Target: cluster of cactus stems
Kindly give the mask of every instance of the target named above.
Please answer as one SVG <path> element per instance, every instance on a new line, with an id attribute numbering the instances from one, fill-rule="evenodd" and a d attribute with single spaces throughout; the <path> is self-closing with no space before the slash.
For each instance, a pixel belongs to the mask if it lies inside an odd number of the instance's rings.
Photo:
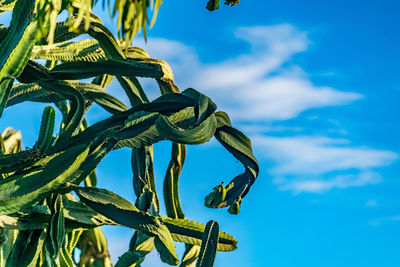
<path id="1" fill-rule="evenodd" d="M 38 139 L 32 148 L 23 149 L 20 132 L 7 127 L 0 138 L 0 266 L 112 266 L 106 240 L 100 225 L 118 225 L 133 229 L 129 247 L 114 266 L 140 266 L 147 254 L 156 249 L 162 261 L 170 265 L 212 267 L 217 251 L 233 251 L 238 243 L 234 237 L 221 231 L 214 220 L 206 225 L 186 219 L 178 196 L 178 181 L 185 160 L 187 144 L 202 144 L 214 137 L 237 159 L 244 165 L 245 171 L 226 185 L 218 185 L 205 199 L 205 206 L 212 208 L 227 208 L 231 214 L 239 214 L 241 202 L 258 176 L 258 164 L 252 152 L 250 140 L 232 125 L 227 114 L 217 110 L 212 100 L 198 91 L 190 88 L 180 92 L 173 80 L 172 71 L 166 62 L 152 58 L 142 49 L 127 45 L 126 39 L 117 40 L 95 15 L 91 13 L 92 1 L 82 0 L 0 0 L 0 12 L 13 11 L 9 26 L 0 25 L 0 114 L 7 112 L 6 108 L 26 101 L 50 103 L 43 111 Z M 96 165 L 110 152 L 122 148 L 132 149 L 133 191 L 137 198 L 134 204 L 108 190 L 97 187 Z M 153 143 L 167 141 L 172 143 L 171 159 L 165 175 L 163 193 L 167 216 L 161 215 L 153 168 Z M 131 23 L 139 23 L 133 32 L 142 28 L 148 1 L 119 1 L 115 3 L 123 12 L 121 19 L 126 28 Z M 160 96 L 150 102 L 137 77 L 154 78 L 160 87 Z M 98 105 L 111 114 L 107 118 L 88 126 L 85 114 L 92 105 Z M 105 90 L 115 77 L 129 100 L 129 107 Z M 133 5 L 142 5 L 142 11 L 137 11 L 138 22 L 121 8 L 129 8 Z M 186 248 L 183 256 L 179 259 L 173 242 L 184 242 Z M 71 13 L 66 21 L 58 22 L 57 17 L 64 9 Z M 62 115 L 61 125 L 55 130 L 55 112 Z M 158 9 L 161 1 L 149 1 Z M 75 38 L 83 34 L 89 35 L 89 39 Z M 76 257 L 78 249 L 81 257 Z"/>

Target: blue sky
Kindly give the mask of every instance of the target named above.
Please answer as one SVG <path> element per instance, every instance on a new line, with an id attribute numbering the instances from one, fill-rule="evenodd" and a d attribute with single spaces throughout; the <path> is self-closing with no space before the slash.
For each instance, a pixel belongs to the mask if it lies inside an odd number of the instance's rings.
<path id="1" fill-rule="evenodd" d="M 398 70 L 400 39 L 398 16 L 400 3 L 396 1 L 242 1 L 237 7 L 230 8 L 223 6 L 217 11 L 210 13 L 205 8 L 205 1 L 165 2 L 162 6 L 155 27 L 149 31 L 149 41 L 145 45 L 141 37 L 135 38 L 134 45 L 144 47 L 152 57 L 166 60 L 173 68 L 176 82 L 181 89 L 192 87 L 210 96 L 220 109 L 229 112 L 234 125 L 251 138 L 261 168 L 260 175 L 253 188 L 243 201 L 241 213 L 236 216 L 228 214 L 226 210 L 210 210 L 203 206 L 203 197 L 222 181 L 229 182 L 231 178 L 242 171 L 242 166 L 215 141 L 199 146 L 189 146 L 187 160 L 181 178 L 180 189 L 183 208 L 188 218 L 206 223 L 210 219 L 218 220 L 222 229 L 238 238 L 238 248 L 235 252 L 217 254 L 215 266 L 304 266 L 308 267 L 333 266 L 400 266 L 399 245 L 400 235 L 399 178 L 400 128 L 398 124 L 400 85 Z M 112 190 L 133 201 L 129 149 L 112 152 L 100 165 L 98 172 L 101 186 Z M 11 107 L 0 121 L 0 128 L 10 125 L 23 131 L 24 145 L 32 146 L 39 128 L 40 104 Z M 115 259 L 126 250 L 132 230 L 106 226 L 111 252 Z M 162 181 L 169 158 L 170 148 L 168 142 L 155 145 L 155 160 L 158 191 L 162 193 Z M 98 108 L 93 108 L 88 117 L 90 123 L 107 116 Z M 153 252 L 145 261 L 152 266 L 164 266 Z M 142 80 L 153 98 L 157 93 L 154 82 Z M 109 91 L 117 96 L 124 97 L 116 83 Z M 106 25 L 115 29 L 112 22 L 105 20 Z"/>

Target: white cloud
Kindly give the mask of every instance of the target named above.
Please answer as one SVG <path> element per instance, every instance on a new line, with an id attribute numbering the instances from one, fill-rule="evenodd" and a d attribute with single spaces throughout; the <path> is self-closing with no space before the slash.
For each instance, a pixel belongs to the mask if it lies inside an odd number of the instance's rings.
<path id="1" fill-rule="evenodd" d="M 306 50 L 309 42 L 305 33 L 301 32 L 291 25 L 287 24 L 268 26 L 245 27 L 239 28 L 236 32 L 236 37 L 245 41 L 251 45 L 251 51 L 220 63 L 209 65 L 198 74 L 195 80 L 195 84 L 199 84 L 205 89 L 209 89 L 213 90 L 218 89 L 231 91 L 233 87 L 240 91 L 246 91 L 242 87 L 248 87 L 248 85 L 265 81 L 267 75 L 275 71 L 279 70 L 283 63 L 287 62 L 293 54 Z"/>
<path id="2" fill-rule="evenodd" d="M 353 147 L 349 146 L 349 141 L 345 139 L 336 139 L 325 137 L 277 137 L 255 136 L 252 138 L 256 151 L 280 164 L 271 171 L 278 175 L 294 175 L 299 174 L 314 175 L 318 175 L 332 171 L 355 169 L 359 169 L 364 170 L 389 165 L 398 157 L 396 153 L 389 151 L 379 150 L 363 147 Z"/>
<path id="3" fill-rule="evenodd" d="M 372 208 L 376 207 L 378 206 L 378 202 L 374 199 L 372 199 L 368 200 L 365 204 L 365 207 Z"/>
<path id="4" fill-rule="evenodd" d="M 341 105 L 347 104 L 363 97 L 359 93 L 339 91 L 330 87 L 313 85 L 307 74 L 299 67 L 289 63 L 292 56 L 307 49 L 310 42 L 306 33 L 289 24 L 281 24 L 272 26 L 241 27 L 235 33 L 236 37 L 250 44 L 251 49 L 247 52 L 221 62 L 210 64 L 201 63 L 193 48 L 179 42 L 160 38 L 152 38 L 145 47 L 152 57 L 165 59 L 173 68 L 178 86 L 185 87 L 194 87 L 212 97 L 222 110 L 226 111 L 236 119 L 247 120 L 283 120 L 297 117 L 302 111 L 312 108 Z"/>
<path id="5" fill-rule="evenodd" d="M 362 97 L 355 93 L 348 93 L 337 91 L 328 87 L 314 87 L 311 82 L 304 78 L 293 74 L 282 76 L 272 77 L 251 83 L 230 93 L 233 101 L 225 104 L 227 110 L 235 119 L 250 120 L 279 120 L 290 119 L 296 117 L 303 111 L 312 108 L 347 104 Z"/>
<path id="6" fill-rule="evenodd" d="M 238 123 L 240 124 L 235 124 L 237 128 L 244 132 L 248 134 L 252 134 L 269 133 L 273 132 L 278 133 L 276 132 L 281 133 L 286 132 L 284 133 L 293 132 L 297 132 L 297 133 L 301 132 L 305 129 L 304 128 L 296 126 L 290 127 L 291 126 L 277 125 L 272 125 L 252 124 L 242 124 Z"/>
<path id="7" fill-rule="evenodd" d="M 280 190 L 287 190 L 292 191 L 296 194 L 303 192 L 316 193 L 326 192 L 334 188 L 340 188 L 357 187 L 372 184 L 376 184 L 382 182 L 382 177 L 372 169 L 389 165 L 398 158 L 397 154 L 391 151 L 379 150 L 363 147 L 352 147 L 347 139 L 335 139 L 324 137 L 278 137 L 252 136 L 253 144 L 257 152 L 266 158 L 271 160 L 275 163 L 275 167 L 271 168 L 268 172 L 275 178 L 274 182 Z"/>
<path id="8" fill-rule="evenodd" d="M 375 219 L 370 221 L 369 224 L 372 226 L 379 226 L 383 224 L 383 223 L 392 222 L 400 222 L 400 216 L 390 216 L 388 217 L 384 217 Z"/>
<path id="9" fill-rule="evenodd" d="M 305 192 L 312 193 L 322 193 L 330 190 L 336 188 L 342 189 L 350 187 L 358 187 L 367 185 L 380 183 L 382 181 L 382 177 L 378 173 L 370 171 L 362 171 L 362 172 L 355 174 L 339 175 L 333 178 L 329 179 L 317 179 L 305 180 L 297 179 L 293 181 L 288 181 L 282 180 L 277 183 L 280 190 L 289 190 L 294 192 L 294 194 L 297 194 Z"/>

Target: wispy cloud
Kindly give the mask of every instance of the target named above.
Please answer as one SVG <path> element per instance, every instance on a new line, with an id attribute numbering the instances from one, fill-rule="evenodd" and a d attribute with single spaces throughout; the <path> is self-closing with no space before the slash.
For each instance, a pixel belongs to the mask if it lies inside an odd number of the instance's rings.
<path id="1" fill-rule="evenodd" d="M 365 203 L 365 207 L 372 208 L 378 207 L 378 202 L 374 199 L 370 199 Z"/>
<path id="2" fill-rule="evenodd" d="M 375 227 L 382 225 L 383 223 L 396 222 L 400 222 L 400 216 L 391 216 L 387 217 L 384 217 L 371 220 L 369 223 L 372 226 L 377 226 Z"/>
<path id="3" fill-rule="evenodd" d="M 259 154 L 264 154 L 264 156 L 272 159 L 279 164 L 270 171 L 278 175 L 294 175 L 298 174 L 313 175 L 318 175 L 329 172 L 334 171 L 354 169 L 364 170 L 389 165 L 398 157 L 396 153 L 390 151 L 378 150 L 365 147 L 352 147 L 347 139 L 337 139 L 325 137 L 277 137 L 255 136 L 251 138 L 253 139 Z"/>
<path id="4" fill-rule="evenodd" d="M 283 120 L 297 117 L 302 111 L 312 108 L 343 105 L 362 98 L 359 93 L 341 91 L 325 86 L 316 86 L 309 79 L 308 75 L 298 66 L 289 63 L 294 54 L 305 51 L 308 47 L 310 42 L 306 33 L 289 24 L 281 24 L 272 26 L 241 27 L 235 33 L 236 38 L 240 39 L 250 44 L 251 49 L 247 52 L 221 62 L 210 64 L 203 63 L 198 58 L 194 49 L 179 42 L 158 38 L 150 40 L 147 49 L 153 57 L 161 57 L 171 64 L 175 72 L 178 85 L 185 87 L 195 86 L 200 90 L 213 97 L 221 109 L 230 113 L 235 120 Z"/>
<path id="5" fill-rule="evenodd" d="M 297 194 L 305 192 L 312 193 L 322 193 L 330 190 L 336 188 L 342 189 L 350 187 L 358 187 L 367 185 L 380 183 L 382 181 L 382 177 L 378 173 L 370 171 L 361 171 L 360 173 L 354 174 L 338 175 L 333 178 L 323 179 L 321 177 L 318 179 L 304 179 L 297 177 L 293 181 L 283 178 L 274 180 L 280 190 L 288 190 L 293 191 L 294 194 Z"/>
<path id="6" fill-rule="evenodd" d="M 277 137 L 255 136 L 251 139 L 253 139 L 257 152 L 267 158 L 273 161 L 276 166 L 267 171 L 275 178 L 274 182 L 280 190 L 290 190 L 297 194 L 302 192 L 317 193 L 325 192 L 335 188 L 340 188 L 357 187 L 372 184 L 376 184 L 382 182 L 382 177 L 373 169 L 389 165 L 398 158 L 397 154 L 391 151 L 379 150 L 363 147 L 353 147 L 347 139 L 336 139 L 325 137 Z"/>

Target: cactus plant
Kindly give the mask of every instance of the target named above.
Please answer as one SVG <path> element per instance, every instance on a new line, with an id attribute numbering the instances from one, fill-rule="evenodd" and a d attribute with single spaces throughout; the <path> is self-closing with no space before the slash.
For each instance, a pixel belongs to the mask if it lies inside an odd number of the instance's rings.
<path id="1" fill-rule="evenodd" d="M 202 144 L 214 137 L 237 159 L 244 165 L 245 171 L 234 178 L 227 186 L 219 185 L 205 198 L 205 205 L 211 208 L 229 207 L 229 213 L 238 214 L 242 200 L 258 176 L 258 164 L 252 152 L 250 140 L 242 133 L 233 127 L 227 114 L 217 110 L 216 104 L 208 97 L 195 89 L 189 88 L 181 92 L 174 82 L 171 68 L 165 61 L 150 58 L 143 49 L 129 45 L 134 35 L 146 26 L 148 4 L 154 7 L 154 18 L 162 1 L 115 1 L 114 15 L 119 12 L 120 38 L 116 39 L 92 11 L 93 1 L 84 0 L 1 0 L 0 12 L 13 11 L 10 26 L 0 25 L 0 115 L 8 107 L 28 101 L 50 103 L 43 111 L 38 139 L 32 148 L 22 149 L 20 132 L 10 128 L 6 129 L 0 138 L 0 266 L 112 266 L 106 240 L 100 225 L 121 225 L 135 230 L 126 253 L 121 255 L 115 266 L 139 266 L 149 252 L 156 249 L 162 261 L 171 265 L 192 266 L 213 266 L 216 251 L 233 251 L 237 242 L 233 236 L 219 230 L 218 224 L 212 220 L 206 225 L 186 219 L 181 207 L 178 192 L 178 180 L 185 160 L 187 144 Z M 109 190 L 97 187 L 96 167 L 107 154 L 119 148 L 128 148 L 132 150 L 133 190 L 137 198 L 133 204 Z M 168 141 L 172 144 L 171 160 L 165 175 L 163 192 L 167 215 L 161 215 L 159 197 L 156 191 L 153 167 L 153 143 Z M 160 96 L 150 102 L 137 77 L 155 78 L 160 88 Z M 89 126 L 84 116 L 92 105 L 98 105 L 110 113 L 109 117 Z M 129 107 L 106 91 L 112 79 L 116 78 L 129 99 Z M 184 242 L 187 248 L 180 262 L 173 242 Z M 64 9 L 70 13 L 66 21 L 59 22 L 57 17 Z M 58 132 L 55 123 L 56 111 L 63 116 Z M 84 34 L 90 35 L 88 39 L 73 39 Z M 80 249 L 79 262 L 74 257 L 74 252 Z M 136 9 L 134 14 L 127 12 L 128 8 Z"/>

